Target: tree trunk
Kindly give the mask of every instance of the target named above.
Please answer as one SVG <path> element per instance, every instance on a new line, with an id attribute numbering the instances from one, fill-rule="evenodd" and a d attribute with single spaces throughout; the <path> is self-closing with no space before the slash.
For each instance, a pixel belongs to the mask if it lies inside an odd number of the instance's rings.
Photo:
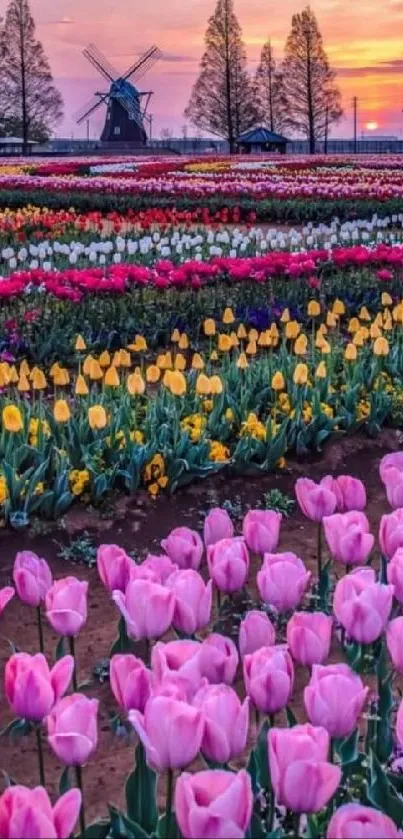
<path id="1" fill-rule="evenodd" d="M 307 89 L 308 111 L 308 121 L 309 143 L 309 154 L 315 154 L 315 133 L 314 124 L 313 101 L 312 83 L 311 64 L 311 45 L 309 33 L 307 35 Z"/>
<path id="2" fill-rule="evenodd" d="M 229 47 L 229 30 L 228 7 L 226 2 L 225 5 L 225 62 L 226 84 L 226 104 L 227 116 L 228 138 L 230 154 L 234 154 L 234 133 L 232 115 L 232 101 L 231 78 L 231 71 Z"/>
<path id="3" fill-rule="evenodd" d="M 23 154 L 26 155 L 28 147 L 28 120 L 27 105 L 26 82 L 25 52 L 24 31 L 24 23 L 22 15 L 22 9 L 20 9 L 19 29 L 20 45 L 20 59 L 21 81 L 21 101 L 22 123 Z"/>

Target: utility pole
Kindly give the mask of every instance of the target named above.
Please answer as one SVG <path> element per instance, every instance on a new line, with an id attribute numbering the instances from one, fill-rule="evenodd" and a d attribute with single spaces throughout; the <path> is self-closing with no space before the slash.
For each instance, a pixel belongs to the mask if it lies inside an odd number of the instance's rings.
<path id="1" fill-rule="evenodd" d="M 354 96 L 353 100 L 354 118 L 354 144 L 353 149 L 355 155 L 357 152 L 357 110 L 358 100 L 357 96 Z"/>
<path id="2" fill-rule="evenodd" d="M 86 130 L 87 142 L 89 142 L 90 138 L 90 121 L 91 120 L 87 119 L 86 124 Z"/>
<path id="3" fill-rule="evenodd" d="M 327 154 L 328 150 L 328 136 L 329 114 L 329 108 L 327 104 L 325 114 L 325 122 L 324 143 L 324 154 Z"/>

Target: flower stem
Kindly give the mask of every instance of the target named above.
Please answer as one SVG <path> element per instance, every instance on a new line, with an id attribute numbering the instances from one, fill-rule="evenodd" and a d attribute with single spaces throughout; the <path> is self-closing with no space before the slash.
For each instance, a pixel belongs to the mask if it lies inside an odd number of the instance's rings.
<path id="1" fill-rule="evenodd" d="M 172 809 L 173 787 L 173 770 L 168 768 L 167 779 L 167 787 L 166 810 L 166 817 L 165 832 L 167 839 L 170 839 L 171 835 L 171 825 Z"/>
<path id="2" fill-rule="evenodd" d="M 217 610 L 219 614 L 221 607 L 221 593 L 219 589 L 217 589 Z"/>
<path id="3" fill-rule="evenodd" d="M 300 822 L 301 814 L 297 813 L 295 814 L 294 815 L 294 828 L 293 835 L 299 839 L 300 835 Z"/>
<path id="4" fill-rule="evenodd" d="M 37 620 L 39 640 L 39 645 L 40 651 L 43 655 L 44 651 L 44 643 L 43 628 L 42 621 L 41 608 L 39 604 L 36 608 L 37 616 Z"/>
<path id="5" fill-rule="evenodd" d="M 45 780 L 44 761 L 42 744 L 40 724 L 36 725 L 36 735 L 37 747 L 38 761 L 39 771 L 40 785 L 45 787 Z"/>
<path id="6" fill-rule="evenodd" d="M 318 580 L 320 584 L 322 573 L 322 523 L 318 521 L 317 542 L 317 568 Z"/>
<path id="7" fill-rule="evenodd" d="M 77 765 L 76 767 L 76 773 L 77 785 L 81 793 L 80 821 L 80 830 L 82 835 L 84 835 L 86 830 L 85 815 L 84 801 L 83 784 L 82 771 L 82 767 Z"/>
<path id="8" fill-rule="evenodd" d="M 75 652 L 75 644 L 74 637 L 70 635 L 69 640 L 70 652 L 74 660 L 74 667 L 72 676 L 73 688 L 74 693 L 76 693 L 78 689 L 77 680 L 77 666 Z"/>
<path id="9" fill-rule="evenodd" d="M 256 736 L 258 736 L 260 725 L 260 713 L 258 708 L 255 708 L 255 716 L 256 732 Z"/>

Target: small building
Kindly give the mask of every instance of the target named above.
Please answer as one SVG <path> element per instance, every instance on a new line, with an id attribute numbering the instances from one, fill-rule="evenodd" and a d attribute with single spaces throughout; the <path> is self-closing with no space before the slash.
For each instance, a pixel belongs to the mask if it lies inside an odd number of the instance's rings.
<path id="1" fill-rule="evenodd" d="M 283 136 L 271 131 L 263 126 L 259 126 L 241 134 L 237 140 L 238 149 L 240 153 L 249 154 L 255 154 L 271 152 L 277 152 L 285 154 L 288 140 Z"/>
<path id="2" fill-rule="evenodd" d="M 22 138 L 14 137 L 0 137 L 0 156 L 19 156 L 23 154 L 24 150 L 24 143 Z M 31 154 L 33 145 L 34 146 L 38 144 L 34 141 L 28 140 L 26 146 L 26 154 Z"/>

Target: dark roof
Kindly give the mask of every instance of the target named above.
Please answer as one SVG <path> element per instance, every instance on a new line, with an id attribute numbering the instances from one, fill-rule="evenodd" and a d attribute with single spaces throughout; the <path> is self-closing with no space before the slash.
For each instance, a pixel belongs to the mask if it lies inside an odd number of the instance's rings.
<path id="1" fill-rule="evenodd" d="M 288 142 L 288 139 L 276 133 L 271 131 L 263 126 L 260 126 L 243 133 L 238 138 L 237 142 L 240 143 L 252 144 L 267 143 L 283 143 Z"/>

